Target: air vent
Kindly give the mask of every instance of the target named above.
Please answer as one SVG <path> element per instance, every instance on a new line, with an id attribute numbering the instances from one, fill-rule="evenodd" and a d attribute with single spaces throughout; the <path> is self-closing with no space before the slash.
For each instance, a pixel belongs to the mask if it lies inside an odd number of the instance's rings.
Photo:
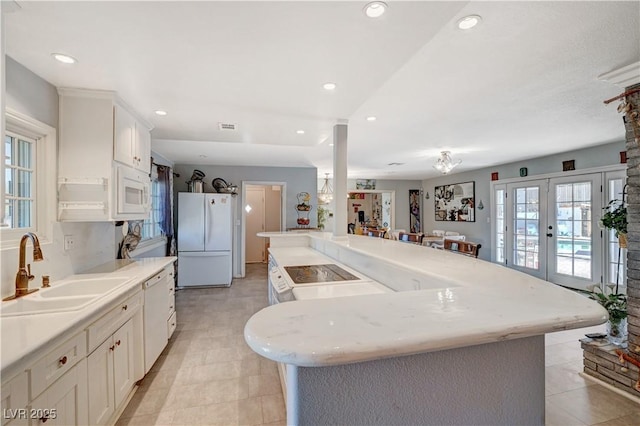
<path id="1" fill-rule="evenodd" d="M 390 166 L 398 166 L 403 165 L 406 163 L 392 162 L 387 164 Z"/>
<path id="2" fill-rule="evenodd" d="M 230 123 L 218 123 L 219 130 L 223 131 L 235 131 L 237 127 L 236 124 Z"/>

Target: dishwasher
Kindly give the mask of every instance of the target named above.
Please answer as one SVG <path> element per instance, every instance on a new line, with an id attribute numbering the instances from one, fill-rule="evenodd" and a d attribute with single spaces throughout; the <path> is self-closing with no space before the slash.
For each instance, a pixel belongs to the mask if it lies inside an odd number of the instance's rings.
<path id="1" fill-rule="evenodd" d="M 148 280 L 144 282 L 144 305 L 143 309 L 144 313 L 144 348 L 145 374 L 147 374 L 167 344 L 168 340 L 167 323 L 167 307 L 169 304 L 168 280 L 173 280 L 172 274 L 168 273 L 170 269 L 166 268 Z"/>

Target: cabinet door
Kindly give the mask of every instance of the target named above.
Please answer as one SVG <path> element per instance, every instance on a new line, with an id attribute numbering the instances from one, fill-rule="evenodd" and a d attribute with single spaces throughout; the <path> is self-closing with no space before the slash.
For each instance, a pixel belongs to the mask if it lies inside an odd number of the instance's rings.
<path id="1" fill-rule="evenodd" d="M 133 322 L 131 319 L 114 334 L 113 339 L 115 347 L 113 354 L 113 365 L 115 401 L 115 405 L 117 408 L 127 396 L 135 384 L 134 373 L 134 357 Z"/>
<path id="2" fill-rule="evenodd" d="M 89 405 L 88 413 L 89 417 L 89 424 L 94 425 L 106 424 L 115 411 L 114 396 L 113 373 L 113 353 L 115 349 L 111 336 L 101 345 L 87 358 L 88 364 L 88 383 Z"/>
<path id="3" fill-rule="evenodd" d="M 84 359 L 76 365 L 53 384 L 39 397 L 32 402 L 31 407 L 31 413 L 41 410 L 44 414 L 49 413 L 48 417 L 46 421 L 47 425 L 62 425 L 66 426 L 77 425 L 84 425 L 88 424 L 88 413 L 87 409 L 88 405 L 87 394 L 87 361 Z M 32 420 L 32 423 L 43 423 L 43 421 Z"/>
<path id="4" fill-rule="evenodd" d="M 150 174 L 151 158 L 150 151 L 151 139 L 150 132 L 142 123 L 136 123 L 136 135 L 134 147 L 134 167 L 146 174 Z"/>
<path id="5" fill-rule="evenodd" d="M 136 123 L 134 118 L 130 113 L 120 106 L 116 105 L 114 109 L 114 160 L 130 166 L 137 166 L 134 162 L 134 142 L 136 137 L 135 130 Z"/>

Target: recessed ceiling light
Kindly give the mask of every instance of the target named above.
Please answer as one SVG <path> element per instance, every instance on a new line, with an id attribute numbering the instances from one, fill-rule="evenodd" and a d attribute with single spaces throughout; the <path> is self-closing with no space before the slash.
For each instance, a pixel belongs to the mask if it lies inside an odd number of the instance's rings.
<path id="1" fill-rule="evenodd" d="M 296 133 L 299 134 L 303 134 L 306 132 L 303 130 L 297 130 Z"/>
<path id="2" fill-rule="evenodd" d="M 373 116 L 369 116 L 365 118 L 367 119 L 365 120 L 372 122 L 372 121 L 376 121 L 377 117 Z"/>
<path id="3" fill-rule="evenodd" d="M 167 112 L 163 110 L 157 110 L 156 109 L 155 114 L 161 116 L 166 116 L 167 114 Z"/>
<path id="4" fill-rule="evenodd" d="M 468 30 L 474 27 L 479 24 L 482 20 L 482 18 L 478 15 L 470 15 L 460 19 L 457 23 L 458 28 L 462 30 Z"/>
<path id="5" fill-rule="evenodd" d="M 336 88 L 336 84 L 332 82 L 328 82 L 323 84 L 323 88 L 330 91 L 335 89 Z"/>
<path id="6" fill-rule="evenodd" d="M 367 4 L 364 8 L 364 12 L 367 17 L 373 18 L 377 18 L 381 16 L 385 13 L 387 8 L 387 4 L 381 1 L 375 1 Z"/>
<path id="7" fill-rule="evenodd" d="M 74 57 L 60 53 L 52 53 L 53 57 L 60 62 L 67 64 L 73 64 L 77 62 L 77 61 Z"/>

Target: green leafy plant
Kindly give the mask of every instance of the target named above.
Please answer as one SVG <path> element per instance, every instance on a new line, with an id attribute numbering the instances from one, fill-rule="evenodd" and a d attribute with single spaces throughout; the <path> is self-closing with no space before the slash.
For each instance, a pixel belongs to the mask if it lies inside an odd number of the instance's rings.
<path id="1" fill-rule="evenodd" d="M 612 199 L 604 209 L 605 211 L 600 221 L 602 226 L 608 229 L 613 229 L 615 233 L 616 238 L 621 234 L 627 234 L 627 210 L 622 201 Z"/>
<path id="2" fill-rule="evenodd" d="M 611 293 L 607 294 L 606 295 L 601 286 L 595 285 L 589 295 L 590 298 L 596 301 L 608 311 L 609 315 L 609 321 L 613 324 L 618 324 L 628 315 L 627 310 L 627 298 L 625 294 L 615 293 L 613 291 L 613 286 L 610 287 Z"/>
<path id="3" fill-rule="evenodd" d="M 330 211 L 327 209 L 321 206 L 319 206 L 317 210 L 317 218 L 318 228 L 322 230 L 324 229 L 326 220 L 329 215 Z"/>

